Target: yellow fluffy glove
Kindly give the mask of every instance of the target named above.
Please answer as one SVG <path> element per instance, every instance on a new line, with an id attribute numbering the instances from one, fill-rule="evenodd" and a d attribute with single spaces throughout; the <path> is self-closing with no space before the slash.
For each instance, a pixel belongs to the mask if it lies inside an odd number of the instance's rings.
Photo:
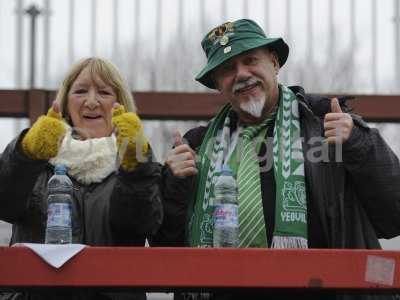
<path id="1" fill-rule="evenodd" d="M 143 133 L 143 126 L 138 116 L 134 113 L 130 112 L 125 112 L 124 106 L 120 105 L 113 108 L 113 113 L 112 122 L 116 128 L 117 138 L 117 145 L 122 169 L 128 172 L 134 170 L 138 164 L 138 161 L 146 156 L 149 150 L 149 144 Z"/>
<path id="2" fill-rule="evenodd" d="M 22 141 L 22 148 L 25 154 L 33 159 L 40 160 L 48 160 L 56 156 L 63 137 L 66 132 L 66 127 L 59 112 L 55 112 L 51 107 L 46 115 L 40 117 L 33 125 L 26 134 Z"/>

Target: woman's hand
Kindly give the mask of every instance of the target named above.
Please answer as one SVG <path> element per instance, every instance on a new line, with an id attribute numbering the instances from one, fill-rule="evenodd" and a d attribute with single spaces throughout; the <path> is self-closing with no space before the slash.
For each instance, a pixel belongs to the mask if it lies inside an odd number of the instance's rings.
<path id="1" fill-rule="evenodd" d="M 56 156 L 66 132 L 66 127 L 60 112 L 59 103 L 54 101 L 51 108 L 48 111 L 47 115 L 40 117 L 33 125 L 26 134 L 22 141 L 22 149 L 25 154 L 33 159 L 40 160 L 48 160 Z"/>
<path id="2" fill-rule="evenodd" d="M 137 114 L 130 112 L 125 112 L 125 107 L 115 102 L 113 109 L 113 115 L 112 120 L 116 134 L 118 151 L 122 169 L 128 172 L 134 170 L 138 164 L 139 161 L 144 159 L 149 150 L 149 145 L 147 140 L 143 134 L 143 126 Z"/>

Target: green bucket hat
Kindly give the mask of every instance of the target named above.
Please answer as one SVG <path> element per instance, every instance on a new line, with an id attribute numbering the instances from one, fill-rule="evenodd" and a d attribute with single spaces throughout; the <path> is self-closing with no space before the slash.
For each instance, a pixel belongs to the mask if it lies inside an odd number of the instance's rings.
<path id="1" fill-rule="evenodd" d="M 268 38 L 260 26 L 252 20 L 246 19 L 240 19 L 240 20 L 225 23 L 211 30 L 203 39 L 201 45 L 207 57 L 207 64 L 196 77 L 195 79 L 204 85 L 212 89 L 216 89 L 213 81 L 210 75 L 213 70 L 227 60 L 246 51 L 259 47 L 266 46 L 276 52 L 277 54 L 280 67 L 284 65 L 287 59 L 289 51 L 288 45 L 284 42 L 282 38 Z"/>

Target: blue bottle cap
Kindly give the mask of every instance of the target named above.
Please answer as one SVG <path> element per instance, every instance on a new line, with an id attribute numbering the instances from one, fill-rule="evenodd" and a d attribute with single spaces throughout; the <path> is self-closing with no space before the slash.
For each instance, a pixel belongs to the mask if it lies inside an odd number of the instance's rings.
<path id="1" fill-rule="evenodd" d="M 232 177 L 232 171 L 228 165 L 224 164 L 221 169 L 221 173 L 219 174 L 224 175 L 231 175 Z"/>
<path id="2" fill-rule="evenodd" d="M 55 174 L 62 175 L 62 174 L 66 174 L 67 172 L 67 167 L 65 165 L 61 164 L 57 164 L 55 167 L 54 172 L 55 170 Z"/>

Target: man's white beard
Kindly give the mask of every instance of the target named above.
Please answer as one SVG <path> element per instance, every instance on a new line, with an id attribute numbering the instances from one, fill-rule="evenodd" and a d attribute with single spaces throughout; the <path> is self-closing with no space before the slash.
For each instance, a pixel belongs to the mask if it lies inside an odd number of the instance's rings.
<path id="1" fill-rule="evenodd" d="M 240 103 L 240 109 L 257 118 L 260 118 L 262 114 L 265 103 L 265 98 L 263 97 L 260 99 L 256 99 L 258 98 L 251 97 L 248 101 Z"/>

